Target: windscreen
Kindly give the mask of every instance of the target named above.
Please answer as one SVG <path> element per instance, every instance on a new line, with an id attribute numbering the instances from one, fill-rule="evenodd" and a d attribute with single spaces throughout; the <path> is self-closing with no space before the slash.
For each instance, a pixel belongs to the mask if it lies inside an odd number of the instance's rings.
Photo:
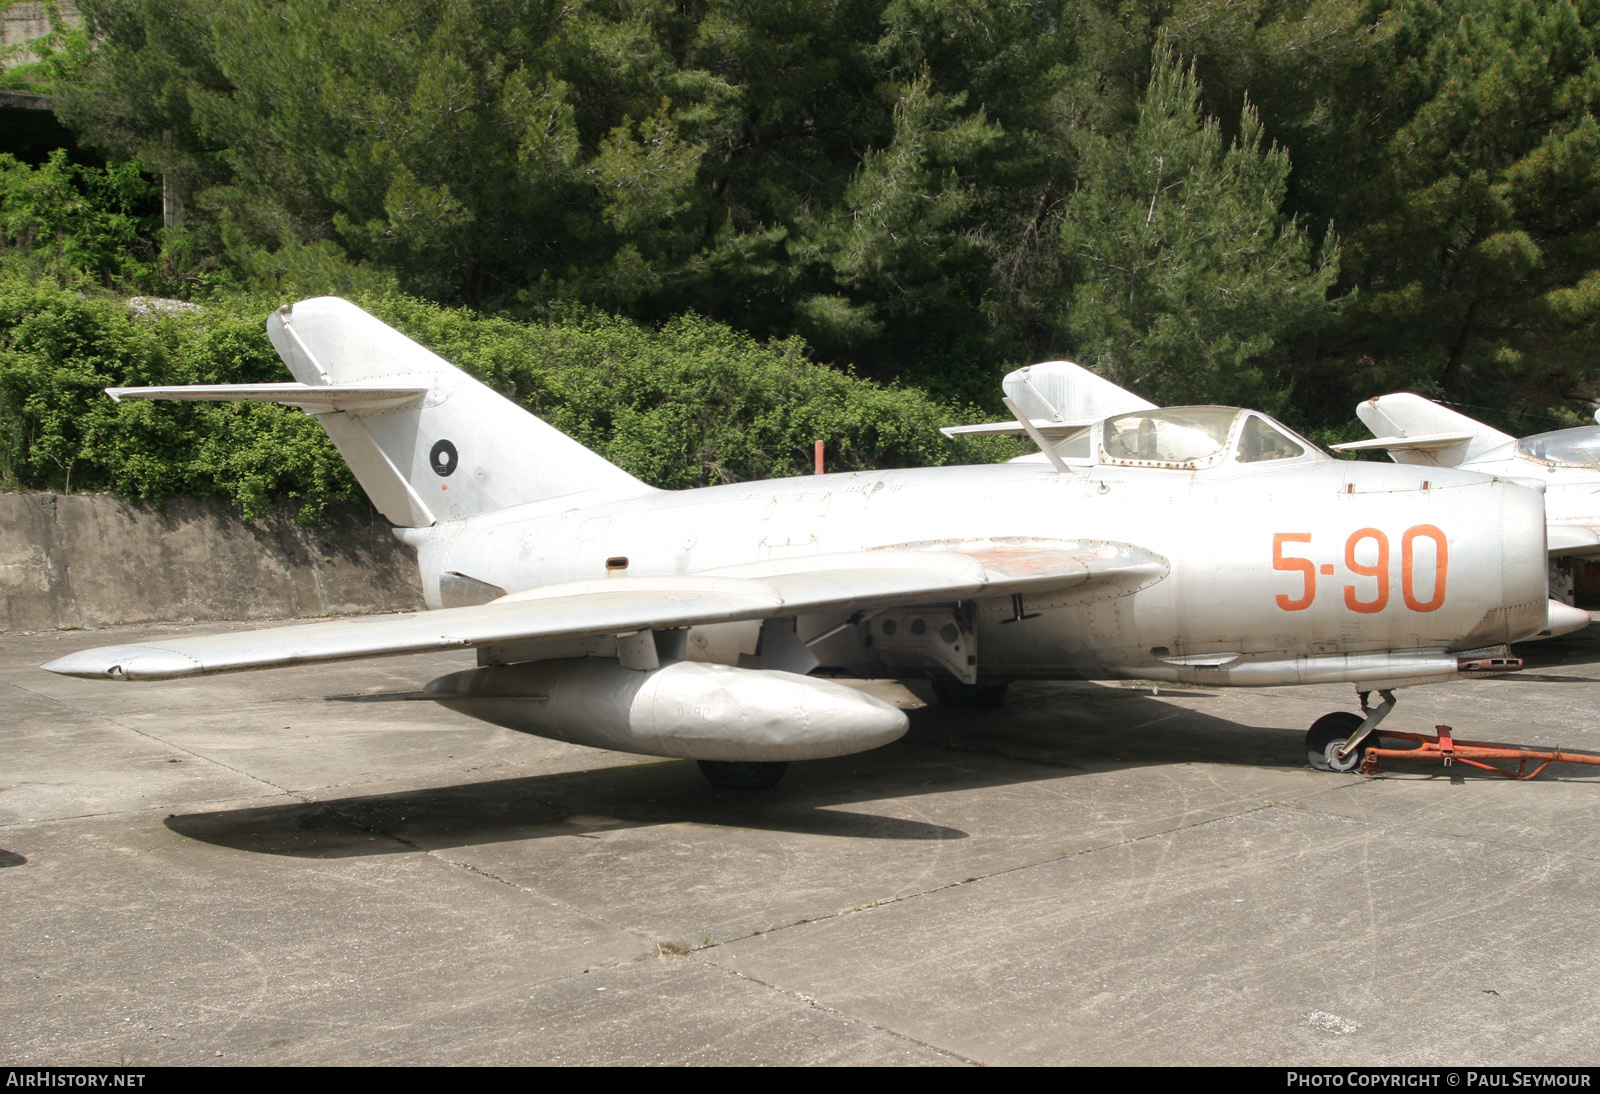
<path id="1" fill-rule="evenodd" d="M 1592 426 L 1561 430 L 1527 437 L 1517 442 L 1517 451 L 1521 454 L 1545 462 L 1568 466 L 1579 466 L 1593 469 L 1600 468 L 1600 427 Z"/>
<path id="2" fill-rule="evenodd" d="M 1296 458 L 1305 454 L 1305 448 L 1266 420 L 1256 415 L 1250 415 L 1241 431 L 1236 458 L 1241 463 L 1252 463 Z"/>
<path id="3" fill-rule="evenodd" d="M 1182 467 L 1195 467 L 1210 462 L 1224 451 L 1233 422 L 1240 412 L 1236 408 L 1214 407 L 1177 407 L 1135 412 L 1106 419 L 1102 447 L 1107 462 L 1161 463 Z"/>

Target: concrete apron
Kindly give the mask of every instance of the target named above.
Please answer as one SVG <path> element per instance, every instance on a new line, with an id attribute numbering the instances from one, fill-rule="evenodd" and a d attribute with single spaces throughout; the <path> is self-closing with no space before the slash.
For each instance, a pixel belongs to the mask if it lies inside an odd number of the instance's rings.
<path id="1" fill-rule="evenodd" d="M 69 650 L 163 633 L 166 627 L 8 636 L 0 646 L 8 711 L 0 769 L 0 914 L 7 925 L 0 990 L 0 1061 L 10 1064 L 396 1063 L 1587 1064 L 1600 1052 L 1600 834 L 1594 769 L 1557 766 L 1533 784 L 1389 760 L 1382 778 L 1314 773 L 1305 766 L 1303 731 L 1321 713 L 1354 707 L 1346 687 L 1222 691 L 1085 684 L 1022 685 L 1001 711 L 915 710 L 906 740 L 863 755 L 796 765 L 775 792 L 717 791 L 690 764 L 595 751 L 515 734 L 418 703 L 381 701 L 470 662 L 470 655 L 414 657 L 135 686 L 51 677 L 34 667 Z M 1391 728 L 1424 731 L 1446 721 L 1463 737 L 1600 751 L 1600 637 L 1529 646 L 1525 673 L 1403 692 Z"/>

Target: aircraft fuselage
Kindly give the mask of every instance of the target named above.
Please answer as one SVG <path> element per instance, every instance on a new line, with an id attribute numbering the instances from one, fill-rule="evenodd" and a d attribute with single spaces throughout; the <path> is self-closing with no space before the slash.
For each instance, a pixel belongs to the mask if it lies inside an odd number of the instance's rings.
<path id="1" fill-rule="evenodd" d="M 1322 460 L 1193 471 L 1095 465 L 1062 474 L 1043 464 L 1017 464 L 836 474 L 648 494 L 597 504 L 594 498 L 559 499 L 403 533 L 416 546 L 431 607 L 452 603 L 441 583 L 458 574 L 506 593 L 607 575 L 687 574 L 784 557 L 937 543 L 1046 542 L 1109 552 L 1132 544 L 1160 558 L 1161 572 L 1139 582 L 1028 598 L 982 600 L 964 608 L 888 611 L 843 627 L 812 650 L 822 665 L 850 673 L 916 675 L 943 669 L 968 680 L 1089 676 L 1262 685 L 1352 678 L 1383 686 L 1445 678 L 1455 672 L 1455 653 L 1517 641 L 1545 626 L 1546 606 L 1542 503 L 1535 491 L 1459 471 Z M 729 663 L 756 652 L 756 625 L 695 627 L 688 637 L 689 658 Z M 795 628 L 803 641 L 824 633 L 848 619 L 805 616 Z"/>

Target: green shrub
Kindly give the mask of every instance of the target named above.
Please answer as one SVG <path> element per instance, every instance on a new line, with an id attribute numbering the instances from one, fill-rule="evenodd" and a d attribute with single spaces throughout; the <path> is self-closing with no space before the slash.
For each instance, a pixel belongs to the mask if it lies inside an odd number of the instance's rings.
<path id="1" fill-rule="evenodd" d="M 825 440 L 830 471 L 1000 458 L 1017 450 L 1009 441 L 951 442 L 937 432 L 938 426 L 970 419 L 977 411 L 945 407 L 913 389 L 882 387 L 806 360 L 799 338 L 765 344 L 697 316 L 680 317 L 656 331 L 616 317 L 578 311 L 534 325 L 481 317 L 393 295 L 361 301 L 365 307 L 649 483 L 670 489 L 810 471 L 813 440 Z M 98 490 L 151 501 L 174 495 L 224 496 L 251 520 L 279 497 L 295 500 L 302 520 L 314 519 L 333 500 L 360 497 L 351 475 L 315 420 L 297 410 L 253 403 L 111 402 L 103 387 L 282 381 L 287 375 L 265 337 L 263 322 L 273 304 L 258 297 L 224 296 L 199 312 L 149 319 L 134 318 L 122 301 L 11 278 L 0 280 L 0 466 L 12 486 L 63 491 Z"/>
<path id="2" fill-rule="evenodd" d="M 0 416 L 11 483 L 24 488 L 104 491 L 149 501 L 180 495 L 227 497 L 252 519 L 277 497 L 299 499 L 303 519 L 313 519 L 332 499 L 359 497 L 351 477 L 315 422 L 296 410 L 247 404 L 113 402 L 102 393 L 105 387 L 281 380 L 283 369 L 261 331 L 261 307 L 240 299 L 193 314 L 155 319 L 135 319 L 119 299 L 90 297 L 12 279 L 0 281 Z"/>
<path id="3" fill-rule="evenodd" d="M 156 277 L 159 259 L 155 236 L 160 227 L 159 186 L 141 174 L 138 163 L 125 162 L 100 168 L 69 164 L 65 150 L 56 150 L 46 162 L 34 168 L 5 153 L 0 158 L 0 269 L 32 279 L 48 278 L 70 287 L 97 286 L 137 290 Z"/>

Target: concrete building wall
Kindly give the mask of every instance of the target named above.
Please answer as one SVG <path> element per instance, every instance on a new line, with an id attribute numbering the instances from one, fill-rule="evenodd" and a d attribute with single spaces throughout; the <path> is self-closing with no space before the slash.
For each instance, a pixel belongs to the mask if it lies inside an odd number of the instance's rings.
<path id="1" fill-rule="evenodd" d="M 393 539 L 386 521 L 369 510 L 349 507 L 310 527 L 294 524 L 287 509 L 247 525 L 222 502 L 172 498 L 163 509 L 103 495 L 0 494 L 0 632 L 161 621 L 266 619 L 421 609 L 423 597 L 412 551 Z"/>
<path id="2" fill-rule="evenodd" d="M 34 0 L 11 4 L 0 17 L 0 47 L 10 47 L 41 37 L 50 32 L 51 24 L 45 3 Z M 80 14 L 74 0 L 60 0 L 54 6 L 64 23 L 77 23 L 80 19 Z M 23 63 L 36 59 L 25 51 L 23 55 L 12 59 L 13 63 Z"/>

